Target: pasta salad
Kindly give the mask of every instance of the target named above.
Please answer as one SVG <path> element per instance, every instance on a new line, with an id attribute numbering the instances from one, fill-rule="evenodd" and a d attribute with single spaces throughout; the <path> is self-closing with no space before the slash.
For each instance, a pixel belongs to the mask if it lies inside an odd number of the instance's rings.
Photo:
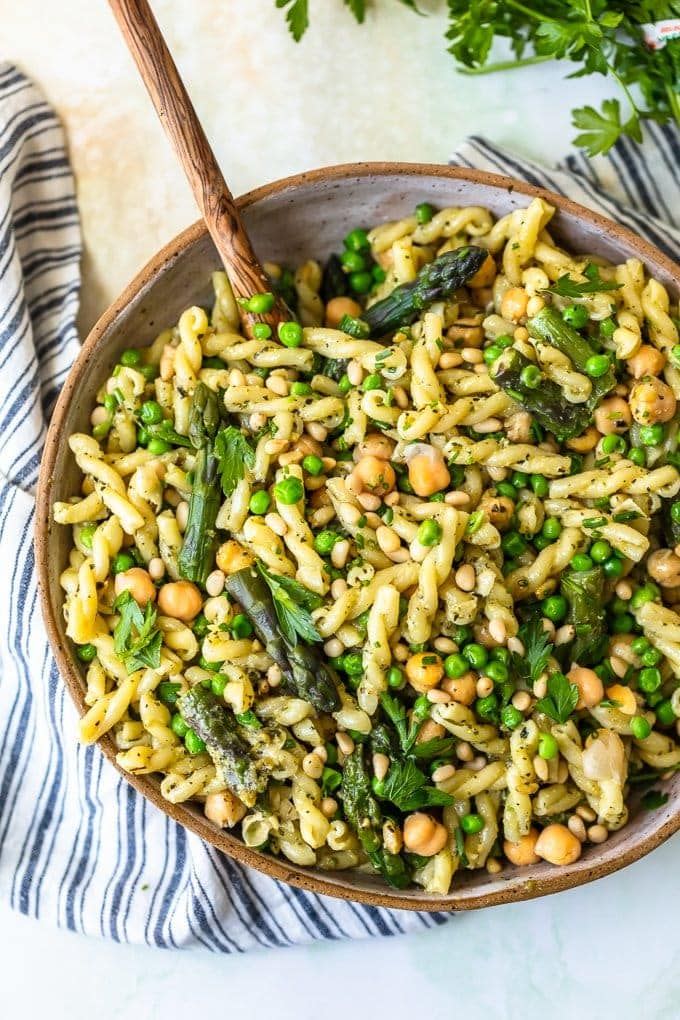
<path id="1" fill-rule="evenodd" d="M 273 290 L 244 300 L 250 313 L 266 317 L 278 292 L 292 311 L 276 332 L 263 320 L 242 334 L 238 306 L 224 272 L 213 274 L 213 308 L 191 307 L 149 346 L 127 349 L 98 394 L 89 431 L 68 439 L 83 480 L 80 493 L 54 506 L 54 520 L 72 529 L 73 547 L 61 578 L 67 632 L 87 673 L 81 739 L 88 744 L 110 732 L 123 770 L 158 776 L 162 795 L 173 803 L 194 801 L 217 827 L 232 829 L 247 844 L 301 865 L 375 872 L 395 888 L 416 884 L 443 895 L 464 869 L 520 868 L 543 861 L 562 867 L 627 823 L 630 794 L 680 767 L 680 492 L 678 319 L 666 289 L 634 258 L 620 265 L 563 250 L 550 231 L 554 208 L 539 198 L 497 220 L 483 207 L 436 209 L 424 202 L 402 220 L 352 230 L 326 264 L 265 265 Z"/>

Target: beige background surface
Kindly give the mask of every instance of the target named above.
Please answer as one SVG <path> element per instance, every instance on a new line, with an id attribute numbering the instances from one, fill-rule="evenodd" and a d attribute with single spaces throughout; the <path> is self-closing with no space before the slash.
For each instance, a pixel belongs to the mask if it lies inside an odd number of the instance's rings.
<path id="1" fill-rule="evenodd" d="M 563 83 L 565 68 L 551 65 L 481 78 L 457 74 L 444 40 L 446 0 L 418 0 L 428 17 L 417 17 L 395 0 L 376 0 L 366 24 L 359 28 L 339 0 L 310 0 L 312 27 L 299 45 L 293 44 L 273 0 L 154 0 L 153 6 L 234 194 L 310 167 L 357 160 L 446 161 L 457 142 L 469 133 L 478 133 L 550 162 L 564 154 L 573 135 L 569 113 L 572 104 L 595 101 L 606 86 L 597 80 L 570 81 L 568 101 Z M 153 252 L 196 217 L 195 206 L 119 34 L 106 0 L 0 0 L 0 59 L 11 58 L 40 83 L 65 122 L 77 179 L 85 245 L 81 325 L 85 331 Z"/>

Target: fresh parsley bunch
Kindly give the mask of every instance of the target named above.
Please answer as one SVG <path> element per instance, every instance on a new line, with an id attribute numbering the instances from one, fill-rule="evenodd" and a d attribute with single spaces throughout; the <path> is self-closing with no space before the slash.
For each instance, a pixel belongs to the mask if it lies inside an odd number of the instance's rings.
<path id="1" fill-rule="evenodd" d="M 511 69 L 552 60 L 566 60 L 578 65 L 569 77 L 603 74 L 614 79 L 622 96 L 605 100 L 599 110 L 589 105 L 573 110 L 573 123 L 579 132 L 574 141 L 591 156 L 605 153 L 624 135 L 640 142 L 643 120 L 680 123 L 680 40 L 669 40 L 663 48 L 652 50 L 644 42 L 644 25 L 680 16 L 680 0 L 619 0 L 447 0 L 448 13 L 447 46 L 465 73 L 478 74 Z M 299 41 L 309 24 L 309 0 L 276 0 L 276 6 L 284 9 L 292 37 Z M 371 0 L 342 0 L 359 23 L 363 22 Z M 493 59 L 494 44 L 499 40 L 508 40 L 513 56 L 500 62 Z M 398 1 L 417 11 L 415 0 Z"/>

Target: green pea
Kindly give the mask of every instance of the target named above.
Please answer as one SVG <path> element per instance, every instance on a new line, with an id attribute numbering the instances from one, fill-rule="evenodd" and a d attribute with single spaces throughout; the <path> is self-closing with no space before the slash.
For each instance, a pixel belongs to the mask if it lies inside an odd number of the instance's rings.
<path id="1" fill-rule="evenodd" d="M 125 367 L 136 367 L 141 361 L 141 352 L 137 349 L 128 349 L 123 351 L 119 360 L 120 364 Z"/>
<path id="2" fill-rule="evenodd" d="M 272 329 L 270 325 L 266 323 L 260 322 L 253 324 L 252 329 L 253 336 L 257 339 L 264 340 L 269 339 L 272 334 Z"/>
<path id="3" fill-rule="evenodd" d="M 609 358 L 604 355 L 593 355 L 585 361 L 585 373 L 592 378 L 599 378 L 603 376 L 609 371 L 611 363 Z"/>
<path id="4" fill-rule="evenodd" d="M 347 653 L 343 658 L 343 666 L 346 673 L 350 676 L 360 676 L 363 671 L 362 655 L 358 652 Z"/>
<path id="5" fill-rule="evenodd" d="M 461 647 L 470 641 L 472 637 L 472 632 L 470 627 L 463 625 L 456 625 L 451 636 L 453 641 L 460 647 Z"/>
<path id="6" fill-rule="evenodd" d="M 157 687 L 156 692 L 161 702 L 167 706 L 174 706 L 181 690 L 181 684 L 168 681 L 163 681 Z"/>
<path id="7" fill-rule="evenodd" d="M 156 400 L 150 400 L 143 403 L 139 411 L 140 418 L 144 424 L 149 425 L 157 424 L 162 421 L 164 416 L 162 407 Z"/>
<path id="8" fill-rule="evenodd" d="M 510 482 L 502 481 L 495 484 L 495 488 L 498 494 L 508 498 L 515 502 L 517 499 L 517 492 L 514 486 Z"/>
<path id="9" fill-rule="evenodd" d="M 629 633 L 633 627 L 635 622 L 633 617 L 627 613 L 626 613 L 615 616 L 612 620 L 610 626 L 613 633 Z"/>
<path id="10" fill-rule="evenodd" d="M 420 544 L 427 547 L 431 547 L 439 543 L 442 537 L 442 528 L 439 523 L 431 519 L 425 519 L 420 525 L 417 533 L 417 537 Z"/>
<path id="11" fill-rule="evenodd" d="M 313 391 L 311 386 L 305 382 L 296 381 L 291 384 L 290 392 L 292 396 L 307 396 L 312 395 Z"/>
<path id="12" fill-rule="evenodd" d="M 112 424 L 111 419 L 95 425 L 92 429 L 92 434 L 94 438 L 98 440 L 106 438 L 106 437 L 110 431 Z"/>
<path id="13" fill-rule="evenodd" d="M 218 697 L 223 697 L 226 687 L 229 682 L 229 678 L 225 674 L 217 673 L 211 679 L 211 691 Z"/>
<path id="14" fill-rule="evenodd" d="M 511 659 L 511 652 L 506 648 L 501 646 L 491 649 L 490 656 L 490 660 L 495 661 L 502 662 L 504 665 L 509 666 Z"/>
<path id="15" fill-rule="evenodd" d="M 84 662 L 91 662 L 96 657 L 97 651 L 96 647 L 92 643 L 88 643 L 77 646 L 76 651 L 77 657 Z"/>
<path id="16" fill-rule="evenodd" d="M 278 324 L 278 336 L 281 343 L 288 348 L 296 348 L 300 346 L 303 338 L 302 333 L 302 327 L 296 322 L 291 321 Z"/>
<path id="17" fill-rule="evenodd" d="M 501 543 L 501 547 L 505 555 L 516 558 L 522 554 L 527 549 L 527 544 L 524 538 L 517 531 L 510 531 L 504 535 Z"/>
<path id="18" fill-rule="evenodd" d="M 488 654 L 486 649 L 481 645 L 477 643 L 468 643 L 463 650 L 462 654 L 469 664 L 475 669 L 479 671 L 483 670 L 486 666 L 488 661 Z"/>
<path id="19" fill-rule="evenodd" d="M 414 492 L 413 488 L 407 476 L 405 475 L 400 475 L 397 480 L 397 487 L 399 491 L 408 494 L 413 494 Z"/>
<path id="20" fill-rule="evenodd" d="M 314 544 L 315 551 L 321 555 L 328 555 L 332 550 L 334 545 L 339 541 L 341 536 L 336 532 L 329 530 L 320 531 L 315 537 Z"/>
<path id="21" fill-rule="evenodd" d="M 628 612 L 628 603 L 624 600 L 618 597 L 616 597 L 610 602 L 608 607 L 612 614 L 616 615 L 620 615 Z"/>
<path id="22" fill-rule="evenodd" d="M 502 683 L 508 680 L 509 676 L 509 670 L 507 665 L 501 661 L 497 660 L 489 661 L 485 669 L 485 674 L 496 683 Z"/>
<path id="23" fill-rule="evenodd" d="M 658 703 L 655 708 L 656 719 L 659 725 L 664 726 L 670 726 L 674 724 L 677 718 L 673 709 L 671 699 L 665 699 Z M 641 739 L 645 738 L 637 738 Z"/>
<path id="24" fill-rule="evenodd" d="M 373 278 L 370 272 L 363 271 L 361 272 L 354 272 L 350 274 L 349 279 L 350 287 L 355 293 L 364 294 L 368 292 L 373 285 Z"/>
<path id="25" fill-rule="evenodd" d="M 486 721 L 496 721 L 498 717 L 498 699 L 495 694 L 491 694 L 485 697 L 477 699 L 474 706 L 478 717 Z"/>
<path id="26" fill-rule="evenodd" d="M 189 730 L 189 726 L 180 713 L 176 713 L 172 716 L 170 725 L 172 730 L 180 739 L 184 739 Z"/>
<path id="27" fill-rule="evenodd" d="M 541 604 L 542 614 L 554 623 L 560 623 L 566 618 L 568 607 L 566 599 L 560 595 L 555 595 L 545 598 Z"/>
<path id="28" fill-rule="evenodd" d="M 535 389 L 540 386 L 542 379 L 542 375 L 540 369 L 535 365 L 527 365 L 522 370 L 520 374 L 520 382 L 529 389 Z"/>
<path id="29" fill-rule="evenodd" d="M 539 552 L 551 545 L 552 541 L 548 538 L 540 534 L 535 536 L 532 540 L 535 549 Z"/>
<path id="30" fill-rule="evenodd" d="M 646 667 L 639 672 L 637 680 L 639 690 L 645 693 L 653 693 L 661 686 L 662 680 L 661 674 L 659 669 L 655 667 Z"/>
<path id="31" fill-rule="evenodd" d="M 164 454 L 172 449 L 171 445 L 160 438 L 152 437 L 149 441 L 147 447 L 150 453 L 157 456 Z"/>
<path id="32" fill-rule="evenodd" d="M 663 424 L 655 424 L 653 425 L 644 425 L 639 428 L 639 437 L 641 445 L 647 447 L 652 447 L 660 445 L 663 441 L 665 432 Z"/>
<path id="33" fill-rule="evenodd" d="M 639 587 L 633 594 L 630 601 L 631 609 L 636 610 L 640 608 L 647 603 L 653 601 L 659 597 L 659 588 L 650 582 Z"/>
<path id="34" fill-rule="evenodd" d="M 603 572 L 608 579 L 616 579 L 621 577 L 623 573 L 624 567 L 623 561 L 618 557 L 613 555 L 606 560 L 602 565 Z"/>
<path id="35" fill-rule="evenodd" d="M 429 202 L 424 202 L 417 205 L 415 209 L 415 215 L 418 224 L 422 225 L 430 222 L 436 212 L 434 208 Z"/>
<path id="36" fill-rule="evenodd" d="M 641 659 L 643 666 L 656 666 L 662 661 L 662 655 L 656 648 L 650 648 L 642 654 Z"/>
<path id="37" fill-rule="evenodd" d="M 497 360 L 502 354 L 502 348 L 495 344 L 486 347 L 483 353 L 483 359 L 487 364 L 491 364 Z"/>
<path id="38" fill-rule="evenodd" d="M 544 476 L 537 474 L 532 474 L 530 477 L 530 481 L 531 487 L 536 496 L 540 498 L 544 498 L 547 497 L 549 490 L 549 484 L 547 480 Z"/>
<path id="39" fill-rule="evenodd" d="M 600 322 L 600 334 L 607 339 L 611 339 L 617 327 L 616 321 L 611 317 L 610 317 Z"/>
<path id="40" fill-rule="evenodd" d="M 646 462 L 646 456 L 643 450 L 639 448 L 632 448 L 628 454 L 628 458 L 637 466 L 645 466 Z"/>
<path id="41" fill-rule="evenodd" d="M 273 309 L 275 301 L 273 292 L 264 292 L 251 296 L 247 303 L 246 307 L 248 311 L 254 314 L 265 314 Z"/>
<path id="42" fill-rule="evenodd" d="M 275 496 L 278 501 L 285 505 L 292 505 L 302 500 L 304 493 L 303 483 L 296 477 L 291 476 L 280 481 L 274 487 Z"/>
<path id="43" fill-rule="evenodd" d="M 156 379 L 159 374 L 159 370 L 158 366 L 151 364 L 141 364 L 137 366 L 137 370 L 143 375 L 147 383 Z"/>
<path id="44" fill-rule="evenodd" d="M 581 329 L 587 324 L 589 317 L 587 308 L 582 305 L 573 304 L 568 306 L 563 310 L 562 315 L 565 322 L 577 329 Z"/>
<path id="45" fill-rule="evenodd" d="M 269 493 L 265 490 L 260 490 L 252 494 L 249 503 L 249 509 L 251 513 L 260 516 L 266 514 L 271 504 L 271 499 Z"/>
<path id="46" fill-rule="evenodd" d="M 206 748 L 206 744 L 193 729 L 189 728 L 186 732 L 184 738 L 185 747 L 189 752 L 191 754 L 201 754 Z"/>
<path id="47" fill-rule="evenodd" d="M 452 653 L 445 658 L 444 663 L 444 668 L 446 675 L 450 678 L 456 679 L 464 675 L 469 670 L 469 662 L 459 653 Z"/>
<path id="48" fill-rule="evenodd" d="M 385 281 L 387 274 L 385 270 L 380 265 L 376 264 L 371 268 L 371 274 L 374 282 L 379 284 Z"/>
<path id="49" fill-rule="evenodd" d="M 460 822 L 461 827 L 465 833 L 469 835 L 479 833 L 484 827 L 484 822 L 481 815 L 474 813 L 470 813 L 461 817 Z"/>
<path id="50" fill-rule="evenodd" d="M 556 757 L 558 753 L 558 745 L 556 739 L 549 733 L 541 733 L 539 738 L 538 751 L 539 756 L 545 760 L 550 760 Z"/>
<path id="51" fill-rule="evenodd" d="M 562 525 L 558 518 L 552 517 L 548 517 L 544 521 L 541 531 L 542 535 L 551 542 L 556 540 L 560 536 L 562 529 Z"/>
<path id="52" fill-rule="evenodd" d="M 577 554 L 570 560 L 570 565 L 573 570 L 579 572 L 584 572 L 593 568 L 593 560 L 587 554 Z"/>
<path id="53" fill-rule="evenodd" d="M 370 248 L 370 244 L 367 232 L 361 228 L 355 228 L 344 238 L 344 245 L 346 249 L 354 251 L 362 251 Z"/>
<path id="54" fill-rule="evenodd" d="M 621 436 L 614 434 L 610 434 L 603 437 L 601 444 L 602 452 L 606 454 L 611 454 L 615 452 L 625 452 L 626 444 Z"/>
<path id="55" fill-rule="evenodd" d="M 650 735 L 652 727 L 646 718 L 642 716 L 634 716 L 630 722 L 630 731 L 632 736 L 638 740 L 644 740 Z"/>
<path id="56" fill-rule="evenodd" d="M 643 636 L 636 637 L 631 644 L 631 649 L 633 653 L 639 656 L 645 653 L 650 648 L 650 644 L 647 638 Z"/>
<path id="57" fill-rule="evenodd" d="M 303 458 L 302 465 L 303 469 L 310 475 L 315 476 L 322 474 L 324 467 L 322 459 L 315 455 L 308 455 Z"/>
<path id="58" fill-rule="evenodd" d="M 117 409 L 119 402 L 117 396 L 113 393 L 107 393 L 104 399 L 103 403 L 104 407 L 110 415 L 114 413 Z"/>
<path id="59" fill-rule="evenodd" d="M 511 483 L 514 488 L 519 489 L 527 487 L 529 483 L 529 477 L 526 473 L 518 471 L 513 471 L 511 478 Z"/>
<path id="60" fill-rule="evenodd" d="M 350 250 L 345 250 L 341 256 L 341 262 L 345 269 L 349 273 L 362 271 L 366 269 L 366 259 L 358 252 Z"/>
<path id="61" fill-rule="evenodd" d="M 404 676 L 402 670 L 396 666 L 392 666 L 388 671 L 387 676 L 388 687 L 399 690 L 404 686 L 405 682 Z"/>
<path id="62" fill-rule="evenodd" d="M 381 388 L 383 384 L 382 376 L 378 373 L 371 373 L 363 380 L 361 388 L 365 391 L 375 390 Z"/>
<path id="63" fill-rule="evenodd" d="M 234 638 L 241 639 L 251 636 L 253 632 L 253 627 L 248 617 L 243 614 L 236 614 L 233 618 L 230 625 L 231 632 Z"/>
<path id="64" fill-rule="evenodd" d="M 135 561 L 132 555 L 125 552 L 121 552 L 114 557 L 111 563 L 111 569 L 113 574 L 117 574 L 125 572 L 135 566 Z"/>
<path id="65" fill-rule="evenodd" d="M 413 712 L 416 721 L 421 722 L 428 718 L 432 706 L 426 695 L 421 695 L 414 701 Z"/>
<path id="66" fill-rule="evenodd" d="M 588 552 L 592 560 L 596 563 L 602 563 L 610 557 L 612 553 L 612 548 L 608 542 L 604 540 L 595 541 Z"/>
<path id="67" fill-rule="evenodd" d="M 80 542 L 86 549 L 90 550 L 92 546 L 93 537 L 98 525 L 92 524 L 86 524 L 81 527 L 79 533 L 79 538 Z"/>
<path id="68" fill-rule="evenodd" d="M 504 726 L 509 729 L 512 730 L 516 729 L 522 722 L 524 718 L 523 714 L 511 704 L 505 706 L 501 712 L 501 720 Z"/>

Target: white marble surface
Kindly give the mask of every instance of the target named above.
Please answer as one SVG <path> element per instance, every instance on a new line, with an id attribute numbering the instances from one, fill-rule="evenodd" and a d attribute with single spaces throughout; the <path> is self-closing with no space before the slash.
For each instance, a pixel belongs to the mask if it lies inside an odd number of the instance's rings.
<path id="1" fill-rule="evenodd" d="M 396 1018 L 478 1015 L 493 1020 L 567 1017 L 672 1020 L 680 1016 L 680 939 L 674 912 L 680 909 L 679 838 L 641 863 L 591 886 L 545 900 L 461 916 L 445 928 L 421 936 L 373 943 L 333 944 L 225 959 L 198 952 L 178 954 L 87 940 L 25 920 L 0 907 L 0 967 L 3 1016 L 153 1020 L 170 1014 L 196 1017 L 223 1014 L 235 1020 L 266 1014 L 282 1018 L 369 1016 L 367 1004 L 378 999 L 380 1012 Z M 299 48 L 289 41 L 272 0 L 155 0 L 154 6 L 235 192 L 311 166 L 361 159 L 443 160 L 466 133 L 477 132 L 548 162 L 563 154 L 570 138 L 569 107 L 607 94 L 601 81 L 562 83 L 563 70 L 547 67 L 480 80 L 457 76 L 442 42 L 445 0 L 421 0 L 431 18 L 416 18 L 393 0 L 375 0 L 382 16 L 357 29 L 338 0 L 311 0 L 314 26 Z M 0 59 L 13 59 L 42 84 L 65 121 L 77 176 L 86 247 L 82 323 L 85 329 L 151 253 L 196 216 L 193 203 L 122 45 L 106 3 L 87 0 L 0 0 Z"/>

